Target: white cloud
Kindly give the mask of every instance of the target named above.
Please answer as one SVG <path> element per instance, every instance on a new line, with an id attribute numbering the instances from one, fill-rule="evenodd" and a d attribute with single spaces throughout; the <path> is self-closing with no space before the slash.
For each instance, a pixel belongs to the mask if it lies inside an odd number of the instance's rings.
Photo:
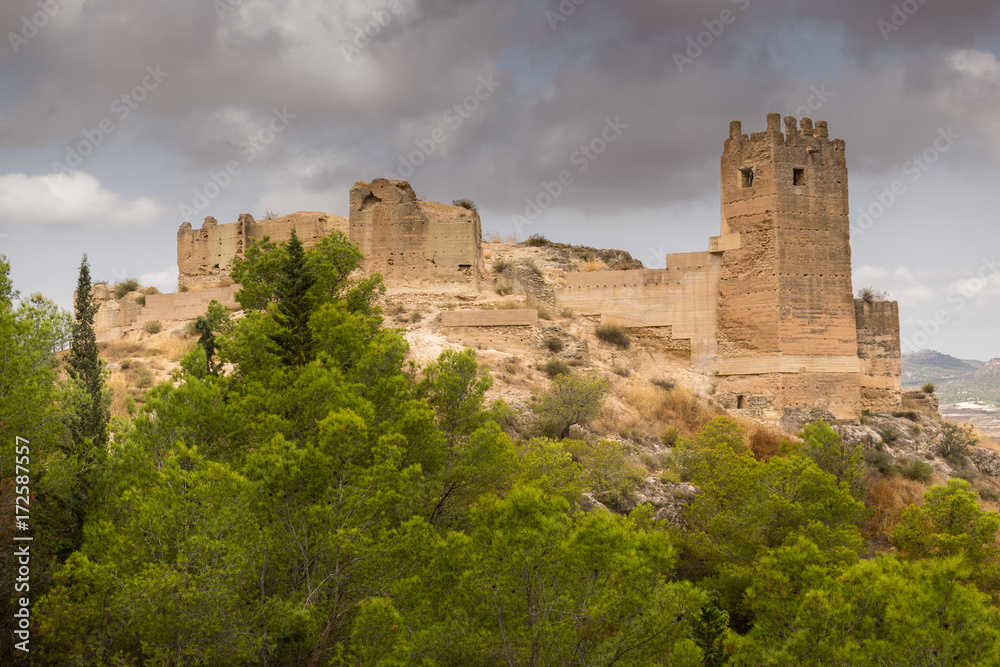
<path id="1" fill-rule="evenodd" d="M 923 273 L 917 274 L 905 267 L 898 267 L 892 270 L 882 267 L 864 265 L 855 270 L 853 276 L 853 282 L 856 288 L 869 287 L 888 291 L 890 299 L 898 301 L 903 308 L 913 307 L 932 302 L 938 295 L 939 291 L 927 278 Z"/>
<path id="2" fill-rule="evenodd" d="M 55 173 L 37 176 L 28 176 L 22 173 L 0 174 L 0 220 L 11 223 L 78 224 L 99 227 L 126 226 L 140 226 L 152 223 L 161 215 L 162 209 L 155 201 L 147 197 L 128 200 L 103 187 L 98 179 L 82 170 L 69 173 Z"/>
<path id="3" fill-rule="evenodd" d="M 138 279 L 141 285 L 146 286 L 152 286 L 158 288 L 161 292 L 170 293 L 176 291 L 179 270 L 176 265 L 163 271 L 143 274 Z"/>

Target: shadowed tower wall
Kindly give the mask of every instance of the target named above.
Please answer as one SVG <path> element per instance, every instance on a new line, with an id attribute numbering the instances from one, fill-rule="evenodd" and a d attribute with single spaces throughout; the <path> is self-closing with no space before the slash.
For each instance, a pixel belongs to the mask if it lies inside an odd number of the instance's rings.
<path id="1" fill-rule="evenodd" d="M 776 410 L 816 407 L 827 409 L 840 419 L 856 417 L 861 409 L 858 349 L 851 272 L 847 170 L 844 141 L 828 139 L 827 123 L 803 119 L 800 128 L 794 117 L 786 117 L 784 134 L 778 114 L 769 114 L 767 131 L 744 136 L 740 122 L 732 123 L 721 161 L 722 235 L 740 234 L 739 248 L 724 252 L 719 282 L 718 333 L 720 390 L 738 394 L 772 394 Z"/>

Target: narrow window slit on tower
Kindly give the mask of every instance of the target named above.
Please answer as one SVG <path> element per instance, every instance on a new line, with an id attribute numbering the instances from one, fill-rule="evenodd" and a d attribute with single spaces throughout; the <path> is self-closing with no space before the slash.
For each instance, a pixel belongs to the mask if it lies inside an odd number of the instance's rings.
<path id="1" fill-rule="evenodd" d="M 752 187 L 753 183 L 754 174 L 752 168 L 744 168 L 740 170 L 741 178 L 741 187 L 746 188 Z"/>
<path id="2" fill-rule="evenodd" d="M 805 186 L 805 170 L 802 168 L 793 168 L 793 184 L 796 186 Z"/>

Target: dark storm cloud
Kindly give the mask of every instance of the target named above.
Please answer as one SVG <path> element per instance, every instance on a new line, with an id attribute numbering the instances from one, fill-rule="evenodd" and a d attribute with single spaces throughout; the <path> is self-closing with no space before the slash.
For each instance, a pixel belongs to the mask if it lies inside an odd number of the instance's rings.
<path id="1" fill-rule="evenodd" d="M 70 142 L 108 115 L 110 105 L 139 82 L 147 65 L 161 65 L 171 76 L 143 102 L 130 122 L 145 139 L 176 155 L 179 167 L 198 173 L 235 157 L 244 141 L 265 126 L 274 109 L 286 109 L 297 118 L 253 168 L 280 169 L 302 151 L 327 146 L 340 154 L 310 175 L 310 186 L 384 174 L 446 121 L 441 116 L 475 91 L 479 76 L 495 77 L 503 85 L 455 128 L 413 179 L 446 180 L 499 208 L 517 209 L 524 198 L 571 166 L 574 154 L 599 136 L 608 120 L 629 126 L 579 177 L 559 205 L 615 208 L 626 200 L 638 206 L 702 197 L 713 190 L 718 158 L 730 119 L 743 119 L 746 131 L 761 130 L 766 112 L 797 113 L 818 88 L 832 92 L 813 116 L 830 120 L 832 133 L 849 141 L 854 170 L 891 171 L 927 142 L 939 126 L 958 125 L 965 137 L 991 140 L 998 85 L 988 72 L 956 71 L 951 50 L 996 34 L 998 6 L 989 2 L 928 0 L 894 4 L 916 10 L 884 40 L 878 21 L 892 21 L 893 2 L 804 3 L 781 0 L 688 0 L 680 2 L 551 0 L 546 3 L 423 1 L 269 3 L 233 0 L 131 3 L 120 0 L 66 1 L 66 7 L 10 63 L 18 69 L 21 84 L 0 119 L 0 143 L 11 149 Z M 791 73 L 787 61 L 827 56 L 809 53 L 809 33 L 838 34 L 845 44 L 838 65 Z M 38 4 L 18 1 L 0 9 L 2 25 L 12 31 Z"/>

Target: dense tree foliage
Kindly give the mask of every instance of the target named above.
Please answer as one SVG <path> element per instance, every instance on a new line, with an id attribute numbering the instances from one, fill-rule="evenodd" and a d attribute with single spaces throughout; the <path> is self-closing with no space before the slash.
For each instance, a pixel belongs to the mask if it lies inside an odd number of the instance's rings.
<path id="1" fill-rule="evenodd" d="M 339 234 L 306 251 L 298 240 L 254 245 L 233 269 L 245 315 L 234 320 L 216 303 L 200 322 L 200 341 L 171 380 L 153 388 L 132 420 L 115 422 L 99 466 L 78 458 L 63 410 L 74 387 L 58 381 L 55 355 L 67 325 L 57 310 L 39 298 L 19 303 L 0 261 L 0 418 L 46 445 L 38 494 L 51 508 L 45 518 L 50 545 L 71 534 L 74 484 L 88 464 L 94 469 L 80 536 L 51 551 L 35 607 L 36 663 L 58 665 L 738 665 L 999 664 L 1000 622 L 995 601 L 998 515 L 980 510 L 970 485 L 959 481 L 930 489 L 923 507 L 907 509 L 893 537 L 898 553 L 873 557 L 862 538 L 864 474 L 863 458 L 822 421 L 807 425 L 798 444 L 763 462 L 754 457 L 736 423 L 720 417 L 667 454 L 697 491 L 678 521 L 656 523 L 651 506 L 637 505 L 635 490 L 641 479 L 623 442 L 566 439 L 571 425 L 594 417 L 609 387 L 595 375 L 558 376 L 537 401 L 538 429 L 554 437 L 513 437 L 511 409 L 485 398 L 493 383 L 472 350 L 448 350 L 423 367 L 406 361 L 407 344 L 399 331 L 384 328 L 378 306 L 381 278 L 352 278 L 362 256 Z M 583 490 L 619 511 L 581 510 Z M 12 382 L 38 389 L 30 398 L 7 391 Z"/>

